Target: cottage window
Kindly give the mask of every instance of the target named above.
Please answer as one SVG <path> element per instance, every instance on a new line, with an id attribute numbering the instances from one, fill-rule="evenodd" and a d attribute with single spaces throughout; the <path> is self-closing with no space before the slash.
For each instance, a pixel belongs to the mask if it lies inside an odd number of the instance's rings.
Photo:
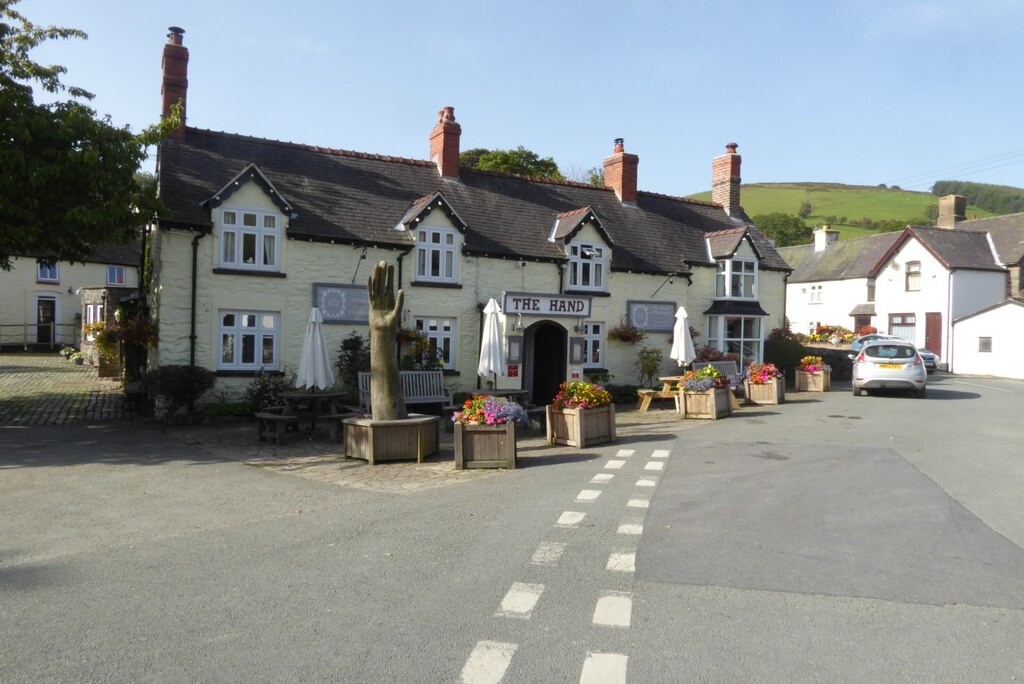
<path id="1" fill-rule="evenodd" d="M 978 340 L 979 341 L 978 350 L 981 353 L 992 353 L 992 337 L 979 337 Z"/>
<path id="2" fill-rule="evenodd" d="M 218 370 L 276 370 L 279 366 L 280 313 L 274 312 L 233 311 L 220 311 L 219 316 L 218 356 L 217 365 Z"/>
<path id="3" fill-rule="evenodd" d="M 913 314 L 890 314 L 889 319 L 889 334 L 912 342 L 916 339 L 916 316 Z"/>
<path id="4" fill-rule="evenodd" d="M 717 262 L 716 287 L 716 298 L 744 299 L 757 299 L 757 262 L 753 260 L 736 258 Z"/>
<path id="5" fill-rule="evenodd" d="M 414 321 L 415 329 L 427 338 L 430 349 L 437 355 L 445 368 L 454 369 L 456 361 L 456 318 L 416 317 Z"/>
<path id="6" fill-rule="evenodd" d="M 820 285 L 811 285 L 809 288 L 810 298 L 809 303 L 814 304 L 819 304 L 823 303 L 823 286 L 819 284 Z"/>
<path id="7" fill-rule="evenodd" d="M 750 362 L 760 362 L 762 353 L 761 318 L 755 317 L 709 316 L 708 344 L 719 350 L 736 357 L 740 369 L 744 369 Z"/>
<path id="8" fill-rule="evenodd" d="M 86 307 L 86 325 L 85 340 L 90 342 L 94 341 L 95 336 L 91 329 L 92 324 L 104 323 L 104 308 L 103 304 L 88 304 Z"/>
<path id="9" fill-rule="evenodd" d="M 866 296 L 866 302 L 875 302 L 875 294 L 876 282 L 875 278 L 868 278 L 866 285 L 867 289 Z"/>
<path id="10" fill-rule="evenodd" d="M 121 266 L 107 266 L 107 272 L 106 281 L 107 285 L 120 286 L 124 286 L 126 281 L 125 267 Z"/>
<path id="11" fill-rule="evenodd" d="M 588 244 L 571 244 L 569 248 L 569 288 L 579 290 L 590 290 L 605 291 L 605 274 L 607 266 L 607 257 L 604 248 L 598 245 Z"/>
<path id="12" fill-rule="evenodd" d="M 55 283 L 59 281 L 59 270 L 57 262 L 50 264 L 38 260 L 37 265 L 37 281 L 42 282 L 51 282 Z"/>
<path id="13" fill-rule="evenodd" d="M 458 275 L 458 265 L 457 252 L 459 245 L 459 239 L 456 231 L 443 228 L 419 228 L 417 232 L 415 252 L 416 274 L 415 281 L 457 283 Z"/>
<path id="14" fill-rule="evenodd" d="M 254 270 L 279 271 L 280 237 L 280 224 L 277 214 L 265 211 L 236 209 L 224 209 L 221 214 L 221 225 L 219 259 L 219 265 L 224 267 Z"/>
<path id="15" fill-rule="evenodd" d="M 589 368 L 601 368 L 604 364 L 604 358 L 603 354 L 604 344 L 605 326 L 603 322 L 587 322 L 585 325 L 584 340 L 585 348 L 584 361 L 583 366 Z"/>
<path id="16" fill-rule="evenodd" d="M 907 262 L 905 269 L 906 285 L 906 291 L 911 292 L 920 291 L 921 275 L 921 263 L 916 261 L 911 262 Z"/>

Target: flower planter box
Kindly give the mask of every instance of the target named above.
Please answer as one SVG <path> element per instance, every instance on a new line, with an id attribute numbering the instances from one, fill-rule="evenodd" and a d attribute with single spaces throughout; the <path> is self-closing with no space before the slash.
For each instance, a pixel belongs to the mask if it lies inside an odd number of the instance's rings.
<path id="1" fill-rule="evenodd" d="M 349 418 L 342 421 L 345 426 L 345 457 L 366 460 L 370 466 L 380 462 L 414 459 L 420 464 L 424 457 L 439 454 L 440 417 L 411 414 L 408 418 L 400 420 L 375 420 L 371 418 Z"/>
<path id="2" fill-rule="evenodd" d="M 517 452 L 515 422 L 496 425 L 478 425 L 454 423 L 455 469 L 478 468 L 503 468 L 512 469 L 516 467 Z"/>
<path id="3" fill-rule="evenodd" d="M 579 448 L 616 441 L 614 405 L 588 409 L 555 409 L 550 405 L 546 406 L 547 438 L 549 444 L 561 444 Z"/>
<path id="4" fill-rule="evenodd" d="M 826 370 L 812 373 L 797 369 L 795 374 L 796 386 L 796 391 L 819 392 L 825 392 L 830 391 L 830 371 Z"/>
<path id="5" fill-rule="evenodd" d="M 784 382 L 779 378 L 775 378 L 767 383 L 761 384 L 754 384 L 744 380 L 744 389 L 747 402 L 759 405 L 775 405 L 784 403 Z"/>
<path id="6" fill-rule="evenodd" d="M 731 415 L 731 403 L 730 398 L 731 392 L 729 387 L 713 388 L 704 392 L 683 392 L 685 419 L 704 419 L 717 420 Z"/>

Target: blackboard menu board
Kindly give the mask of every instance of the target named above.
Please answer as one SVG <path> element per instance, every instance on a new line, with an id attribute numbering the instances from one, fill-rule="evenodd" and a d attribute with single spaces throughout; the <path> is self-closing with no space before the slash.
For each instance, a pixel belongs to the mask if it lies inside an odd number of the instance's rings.
<path id="1" fill-rule="evenodd" d="M 675 314 L 678 308 L 675 302 L 640 301 L 630 300 L 627 303 L 627 310 L 628 322 L 642 331 L 649 332 L 672 332 L 675 322 Z"/>
<path id="2" fill-rule="evenodd" d="M 369 307 L 367 290 L 365 285 L 353 285 L 318 283 L 313 284 L 313 306 L 319 307 L 325 324 L 367 324 Z"/>

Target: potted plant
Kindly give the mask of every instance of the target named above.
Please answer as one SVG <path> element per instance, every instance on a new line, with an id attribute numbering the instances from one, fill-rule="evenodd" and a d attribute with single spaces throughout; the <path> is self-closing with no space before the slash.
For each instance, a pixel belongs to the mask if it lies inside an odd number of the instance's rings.
<path id="1" fill-rule="evenodd" d="M 825 364 L 821 356 L 806 356 L 801 359 L 799 366 L 796 370 L 796 391 L 824 392 L 830 390 L 830 380 L 831 368 Z"/>
<path id="2" fill-rule="evenodd" d="M 647 334 L 634 325 L 624 322 L 622 322 L 608 329 L 607 333 L 607 337 L 612 340 L 617 340 L 631 344 L 635 344 L 645 339 Z"/>
<path id="3" fill-rule="evenodd" d="M 86 357 L 83 353 L 75 351 L 68 356 L 68 359 L 74 362 L 76 365 L 80 366 L 84 365 Z"/>
<path id="4" fill-rule="evenodd" d="M 750 364 L 744 375 L 744 388 L 746 399 L 749 403 L 760 405 L 775 405 L 784 403 L 784 381 L 782 372 L 772 363 L 754 363 Z"/>
<path id="5" fill-rule="evenodd" d="M 687 419 L 706 419 L 715 420 L 731 415 L 730 388 L 730 379 L 713 366 L 707 366 L 695 371 L 687 371 L 679 384 L 684 415 Z"/>
<path id="6" fill-rule="evenodd" d="M 72 346 L 65 346 L 61 348 L 59 353 L 66 359 L 70 359 L 72 355 L 78 351 Z"/>
<path id="7" fill-rule="evenodd" d="M 453 414 L 454 427 L 455 469 L 476 468 L 515 468 L 517 455 L 515 425 L 525 426 L 529 424 L 529 418 L 524 408 L 513 400 L 485 395 L 473 397 L 464 402 L 462 410 Z"/>
<path id="8" fill-rule="evenodd" d="M 582 381 L 572 381 L 562 383 L 557 394 L 550 405 L 546 406 L 547 438 L 549 444 L 562 444 L 579 448 L 584 448 L 589 445 L 615 441 L 615 410 L 609 392 L 598 385 Z"/>

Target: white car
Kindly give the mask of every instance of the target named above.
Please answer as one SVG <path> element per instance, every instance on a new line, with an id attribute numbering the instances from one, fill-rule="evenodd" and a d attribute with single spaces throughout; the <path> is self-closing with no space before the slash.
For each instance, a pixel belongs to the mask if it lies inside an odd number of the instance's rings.
<path id="1" fill-rule="evenodd" d="M 927 373 L 923 359 L 913 344 L 904 340 L 874 340 L 864 344 L 854 359 L 852 374 L 854 396 L 861 396 L 865 390 L 886 389 L 901 389 L 914 391 L 918 398 L 924 398 L 926 393 Z"/>

